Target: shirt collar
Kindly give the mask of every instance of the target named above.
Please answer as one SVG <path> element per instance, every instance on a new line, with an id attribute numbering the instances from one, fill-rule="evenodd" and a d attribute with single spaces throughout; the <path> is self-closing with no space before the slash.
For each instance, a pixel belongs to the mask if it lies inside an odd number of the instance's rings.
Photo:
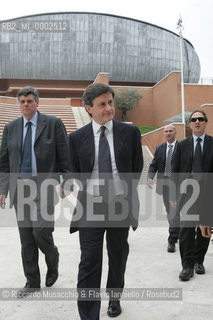
<path id="1" fill-rule="evenodd" d="M 193 136 L 192 134 L 193 138 L 194 144 L 197 140 L 198 136 L 197 136 L 193 134 Z M 205 132 L 203 135 L 198 138 L 201 138 L 202 141 L 200 142 L 203 142 L 205 138 L 205 134 L 206 136 Z"/>
<path id="2" fill-rule="evenodd" d="M 167 142 L 167 148 L 170 144 L 171 145 L 174 147 L 176 143 L 176 140 L 171 143 Z"/>
<path id="3" fill-rule="evenodd" d="M 38 112 L 36 111 L 33 117 L 29 120 L 28 120 L 23 116 L 24 126 L 24 128 L 29 121 L 35 126 L 37 125 L 38 116 Z"/>
<path id="4" fill-rule="evenodd" d="M 92 124 L 94 133 L 98 133 L 99 132 L 102 125 L 99 124 L 93 120 L 92 119 Z M 109 121 L 103 125 L 108 129 L 108 131 L 112 131 L 113 125 L 113 121 L 111 120 Z"/>

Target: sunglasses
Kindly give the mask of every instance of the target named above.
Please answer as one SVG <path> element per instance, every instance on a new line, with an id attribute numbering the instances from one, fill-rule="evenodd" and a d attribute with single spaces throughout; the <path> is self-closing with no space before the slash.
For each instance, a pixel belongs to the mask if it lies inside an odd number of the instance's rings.
<path id="1" fill-rule="evenodd" d="M 203 117 L 193 117 L 193 119 L 192 117 L 190 121 L 192 122 L 196 122 L 198 120 L 200 122 L 206 121 L 205 120 L 205 118 Z"/>

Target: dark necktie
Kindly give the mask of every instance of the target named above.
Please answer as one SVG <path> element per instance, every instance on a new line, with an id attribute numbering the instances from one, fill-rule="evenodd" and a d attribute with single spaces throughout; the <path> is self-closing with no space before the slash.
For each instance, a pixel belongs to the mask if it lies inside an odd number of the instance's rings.
<path id="1" fill-rule="evenodd" d="M 197 142 L 194 154 L 193 165 L 193 175 L 198 181 L 201 180 L 202 176 L 202 170 L 203 172 L 202 163 L 202 153 L 200 141 L 201 143 L 202 139 L 198 137 L 196 141 L 198 141 Z"/>
<path id="2" fill-rule="evenodd" d="M 105 132 L 106 127 L 105 126 L 101 126 L 101 131 L 99 143 L 98 162 L 99 173 L 111 173 L 112 171 L 111 157 L 110 153 L 110 149 L 109 144 L 106 137 Z"/>
<path id="3" fill-rule="evenodd" d="M 171 163 L 172 159 L 172 151 L 173 145 L 169 144 L 168 146 L 169 148 L 168 153 L 166 159 L 165 171 L 165 175 L 169 177 L 170 176 L 171 176 L 172 167 Z"/>
<path id="4" fill-rule="evenodd" d="M 21 172 L 22 173 L 21 175 L 22 177 L 29 176 L 29 173 L 32 173 L 32 131 L 31 124 L 32 124 L 29 120 L 26 125 L 27 126 L 28 126 L 24 141 L 24 143 L 22 153 Z M 27 174 L 28 172 L 28 176 Z"/>
<path id="5" fill-rule="evenodd" d="M 110 195 L 112 191 L 110 187 L 109 188 L 109 183 L 110 179 L 112 182 L 112 168 L 110 150 L 109 144 L 107 139 L 105 135 L 105 131 L 106 127 L 105 126 L 101 126 L 101 131 L 99 143 L 98 159 L 98 163 L 99 179 L 103 180 L 104 181 L 104 185 L 102 185 L 102 181 L 101 182 L 99 190 L 100 190 L 100 196 L 102 196 L 103 200 L 105 203 L 109 203 Z"/>

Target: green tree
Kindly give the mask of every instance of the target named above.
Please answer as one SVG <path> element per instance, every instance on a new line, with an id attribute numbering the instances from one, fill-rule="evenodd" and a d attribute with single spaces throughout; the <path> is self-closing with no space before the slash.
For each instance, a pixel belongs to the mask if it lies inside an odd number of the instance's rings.
<path id="1" fill-rule="evenodd" d="M 127 111 L 133 110 L 136 106 L 141 98 L 143 97 L 137 90 L 133 89 L 123 89 L 115 93 L 115 105 L 122 113 L 122 119 L 123 121 L 127 121 Z"/>

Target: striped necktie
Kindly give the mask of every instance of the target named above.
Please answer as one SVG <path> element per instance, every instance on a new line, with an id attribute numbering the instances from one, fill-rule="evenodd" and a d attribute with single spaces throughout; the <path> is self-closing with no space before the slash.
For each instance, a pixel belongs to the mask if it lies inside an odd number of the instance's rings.
<path id="1" fill-rule="evenodd" d="M 171 163 L 172 159 L 172 151 L 173 145 L 171 144 L 169 144 L 168 147 L 169 148 L 168 153 L 166 159 L 165 172 L 165 176 L 166 176 L 170 177 L 171 175 L 172 167 Z"/>

